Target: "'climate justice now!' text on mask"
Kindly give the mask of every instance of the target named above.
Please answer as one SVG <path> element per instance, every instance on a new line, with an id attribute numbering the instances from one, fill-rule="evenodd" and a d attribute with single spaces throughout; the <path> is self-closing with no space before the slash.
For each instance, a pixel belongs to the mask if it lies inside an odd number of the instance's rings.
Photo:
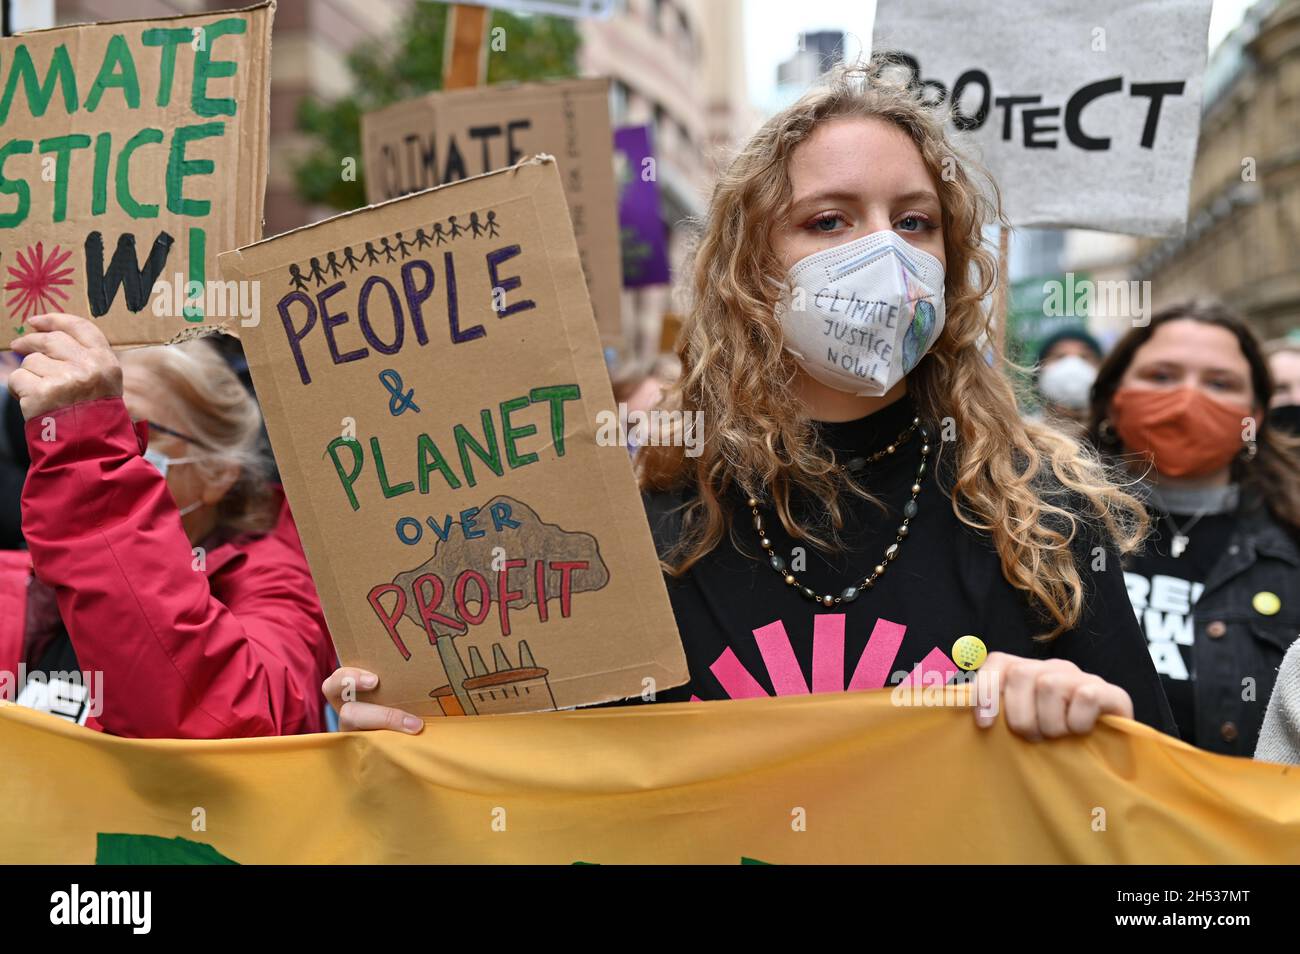
<path id="1" fill-rule="evenodd" d="M 935 256 L 913 247 L 892 231 L 881 231 L 801 259 L 790 269 L 787 293 L 777 307 L 787 348 L 812 377 L 827 386 L 855 394 L 875 396 L 884 394 L 917 365 L 944 327 L 944 267 Z"/>

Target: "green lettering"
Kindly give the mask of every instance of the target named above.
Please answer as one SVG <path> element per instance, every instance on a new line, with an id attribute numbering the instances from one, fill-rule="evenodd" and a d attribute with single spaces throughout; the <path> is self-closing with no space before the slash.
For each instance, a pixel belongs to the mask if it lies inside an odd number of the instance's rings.
<path id="1" fill-rule="evenodd" d="M 30 154 L 35 146 L 31 140 L 10 140 L 0 151 L 0 194 L 16 194 L 18 198 L 18 206 L 13 212 L 0 214 L 0 228 L 9 228 L 19 225 L 26 219 L 30 206 L 30 187 L 25 179 L 10 180 L 4 176 L 3 169 L 8 157 L 15 154 Z"/>
<path id="2" fill-rule="evenodd" d="M 119 156 L 116 172 L 116 193 L 119 206 L 133 219 L 154 218 L 159 215 L 159 206 L 155 204 L 143 204 L 136 201 L 130 191 L 129 163 L 133 152 L 142 145 L 162 143 L 164 137 L 161 130 L 146 128 L 139 132 L 126 142 Z"/>
<path id="3" fill-rule="evenodd" d="M 197 200 L 185 199 L 183 194 L 185 176 L 193 175 L 209 175 L 215 170 L 215 163 L 210 159 L 186 160 L 185 155 L 186 146 L 191 141 L 224 135 L 225 123 L 214 122 L 203 124 L 180 127 L 174 130 L 166 172 L 167 209 L 176 215 L 205 216 L 209 214 L 211 203 L 207 200 Z"/>
<path id="4" fill-rule="evenodd" d="M 7 121 L 12 101 L 19 78 L 23 81 L 30 113 L 34 118 L 43 116 L 53 96 L 55 82 L 59 84 L 62 90 L 65 110 L 70 116 L 78 110 L 78 98 L 76 88 L 76 77 L 65 45 L 61 45 L 53 51 L 50 67 L 43 83 L 39 82 L 30 53 L 24 43 L 16 47 L 13 61 L 0 104 L 0 125 Z"/>
<path id="5" fill-rule="evenodd" d="M 206 234 L 203 228 L 193 227 L 189 228 L 190 282 L 197 283 L 200 288 L 205 287 L 206 273 Z M 187 299 L 183 307 L 184 319 L 191 322 L 201 322 L 204 318 L 204 299 L 201 294 L 196 304 L 191 305 Z"/>
<path id="6" fill-rule="evenodd" d="M 243 35 L 247 29 L 247 21 L 241 18 L 227 18 L 201 28 L 204 40 L 202 48 L 196 51 L 192 92 L 192 109 L 199 116 L 210 117 L 219 115 L 234 116 L 236 112 L 236 101 L 232 98 L 208 98 L 207 93 L 207 82 L 211 79 L 235 76 L 238 64 L 233 61 L 212 61 L 212 47 L 216 39 L 224 35 Z"/>
<path id="7" fill-rule="evenodd" d="M 71 152 L 75 149 L 88 148 L 92 140 L 86 134 L 69 134 L 64 136 L 50 138 L 40 141 L 38 148 L 41 153 L 52 152 L 56 154 L 53 212 L 52 221 L 57 223 L 65 220 L 67 211 L 67 182 L 70 165 Z"/>
<path id="8" fill-rule="evenodd" d="M 105 213 L 107 205 L 107 179 L 111 152 L 112 134 L 104 131 L 96 136 L 92 196 L 92 215 L 98 216 Z"/>
<path id="9" fill-rule="evenodd" d="M 414 490 L 414 484 L 409 481 L 390 487 L 388 482 L 379 442 L 377 437 L 370 437 L 370 446 L 380 487 L 385 498 L 392 498 Z"/>
<path id="10" fill-rule="evenodd" d="M 349 501 L 351 508 L 355 511 L 359 509 L 359 503 L 353 490 L 353 486 L 363 467 L 364 455 L 359 442 L 355 438 L 339 437 L 331 441 L 327 447 L 327 452 L 330 456 Z M 352 452 L 353 461 L 350 473 L 345 473 L 343 466 L 339 458 L 338 451 L 339 447 L 346 447 Z"/>
<path id="11" fill-rule="evenodd" d="M 519 397 L 500 403 L 500 410 L 504 431 L 503 436 L 509 466 L 513 469 L 535 462 L 539 459 L 537 453 L 518 454 L 515 445 L 516 440 L 537 433 L 536 425 L 529 425 L 519 428 L 512 427 L 510 423 L 510 413 L 527 407 L 531 404 L 527 397 Z"/>
<path id="12" fill-rule="evenodd" d="M 476 482 L 469 456 L 470 449 L 484 462 L 492 472 L 499 476 L 503 475 L 500 452 L 495 435 L 495 428 L 490 411 L 485 409 L 480 412 L 485 438 L 492 451 L 487 450 L 472 436 L 464 425 L 456 424 L 453 431 L 457 446 L 460 462 L 469 486 L 475 486 Z"/>
<path id="13" fill-rule="evenodd" d="M 161 56 L 159 78 L 159 86 L 156 100 L 157 106 L 164 107 L 169 105 L 173 82 L 176 58 L 176 51 L 179 46 L 189 44 L 193 34 L 189 28 L 153 28 L 143 32 L 141 38 L 144 46 L 161 46 Z"/>
<path id="14" fill-rule="evenodd" d="M 104 90 L 111 87 L 121 88 L 126 105 L 134 110 L 140 106 L 140 89 L 133 57 L 123 35 L 115 35 L 110 38 L 100 70 L 87 97 L 85 107 L 88 112 L 94 112 L 98 106 Z"/>
<path id="15" fill-rule="evenodd" d="M 461 483 L 452 471 L 437 446 L 427 434 L 421 433 L 418 437 L 419 468 L 418 477 L 420 493 L 424 494 L 428 493 L 430 472 L 435 469 L 442 473 L 450 489 L 459 489 Z"/>
<path id="16" fill-rule="evenodd" d="M 530 390 L 529 397 L 531 402 L 550 401 L 551 434 L 557 457 L 563 457 L 565 453 L 564 436 L 564 401 L 577 401 L 580 396 L 580 388 L 575 384 L 535 388 Z"/>

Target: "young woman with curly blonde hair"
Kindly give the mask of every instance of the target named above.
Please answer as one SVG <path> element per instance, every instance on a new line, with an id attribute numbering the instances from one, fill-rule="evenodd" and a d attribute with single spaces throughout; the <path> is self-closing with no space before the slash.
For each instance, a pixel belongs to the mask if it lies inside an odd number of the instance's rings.
<path id="1" fill-rule="evenodd" d="M 1118 713 L 1172 732 L 1172 719 L 1127 596 L 1116 550 L 1131 548 L 1146 524 L 1141 504 L 1111 483 L 1098 460 L 1064 434 L 1021 419 L 1007 376 L 990 362 L 990 322 L 981 305 L 995 281 L 996 262 L 982 241 L 982 226 L 1001 217 L 950 142 L 944 120 L 878 62 L 841 71 L 767 122 L 737 156 L 714 190 L 694 264 L 693 303 L 677 348 L 684 371 L 666 401 L 703 417 L 703 452 L 692 457 L 683 445 L 642 447 L 636 464 L 691 670 L 687 686 L 657 693 L 657 702 L 937 684 L 977 668 L 977 722 L 990 725 L 1001 707 L 1012 729 L 1032 739 L 1089 731 L 1101 713 Z M 400 726 L 401 714 L 354 701 L 342 712 L 344 727 Z"/>

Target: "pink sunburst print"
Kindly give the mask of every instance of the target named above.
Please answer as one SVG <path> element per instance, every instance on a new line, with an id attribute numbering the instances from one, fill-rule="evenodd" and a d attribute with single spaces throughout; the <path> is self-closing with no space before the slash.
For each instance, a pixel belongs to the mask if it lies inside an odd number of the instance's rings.
<path id="1" fill-rule="evenodd" d="M 818 614 L 814 616 L 812 686 L 810 690 L 801 670 L 783 623 L 779 619 L 753 631 L 767 674 L 777 696 L 885 688 L 907 627 L 884 619 L 878 620 L 847 684 L 844 680 L 844 614 Z M 767 696 L 767 692 L 741 662 L 731 648 L 727 648 L 709 668 L 731 699 Z M 959 668 L 936 646 L 911 672 L 903 684 L 924 684 L 928 678 L 940 677 L 945 683 Z M 691 701 L 701 701 L 693 695 Z"/>
<path id="2" fill-rule="evenodd" d="M 73 266 L 60 267 L 71 257 L 72 251 L 64 251 L 56 244 L 47 258 L 41 241 L 28 247 L 26 257 L 21 250 L 17 253 L 18 267 L 9 266 L 8 273 L 12 277 L 4 286 L 5 291 L 14 293 L 5 301 L 12 317 L 25 320 L 33 315 L 58 308 L 69 296 L 60 286 L 72 285 Z"/>

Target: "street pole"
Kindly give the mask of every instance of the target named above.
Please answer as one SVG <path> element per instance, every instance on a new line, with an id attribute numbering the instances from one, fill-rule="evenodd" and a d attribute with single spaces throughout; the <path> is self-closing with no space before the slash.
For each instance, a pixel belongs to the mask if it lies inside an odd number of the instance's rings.
<path id="1" fill-rule="evenodd" d="M 443 88 L 449 90 L 483 85 L 486 77 L 486 36 L 489 19 L 489 9 L 474 4 L 456 3 L 451 5 L 448 16 L 444 60 Z"/>

